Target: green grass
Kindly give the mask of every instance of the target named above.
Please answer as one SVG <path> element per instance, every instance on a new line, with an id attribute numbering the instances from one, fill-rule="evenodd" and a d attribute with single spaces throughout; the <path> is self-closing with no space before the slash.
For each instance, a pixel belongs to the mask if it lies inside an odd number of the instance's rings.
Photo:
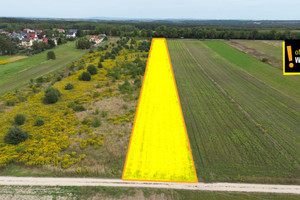
<path id="1" fill-rule="evenodd" d="M 237 42 L 242 44 L 248 47 L 256 50 L 261 53 L 271 56 L 278 59 L 282 61 L 282 41 L 272 41 L 250 40 L 237 40 Z"/>
<path id="2" fill-rule="evenodd" d="M 135 199 L 144 197 L 148 199 L 192 200 L 248 200 L 252 199 L 267 200 L 277 200 L 281 199 L 290 200 L 299 199 L 299 195 L 277 194 L 272 194 L 244 193 L 238 193 L 216 192 L 189 191 L 185 190 L 173 190 L 161 189 L 139 188 L 125 188 L 103 187 L 54 187 L 32 186 L 0 186 L 0 199 L 3 194 L 6 198 L 14 196 L 12 197 L 19 199 L 39 199 L 43 197 L 47 198 L 58 199 L 128 199 L 126 198 Z"/>
<path id="3" fill-rule="evenodd" d="M 259 80 L 265 83 L 269 86 L 290 97 L 299 102 L 300 100 L 300 76 L 284 76 L 282 69 L 278 69 L 273 67 L 258 60 L 233 48 L 226 44 L 220 41 L 204 41 L 203 43 L 207 45 L 207 46 L 233 64 L 237 65 L 241 69 L 253 76 Z"/>
<path id="4" fill-rule="evenodd" d="M 3 65 L 0 68 L 0 94 L 13 90 L 16 88 L 20 87 L 29 82 L 31 78 L 35 79 L 42 75 L 59 70 L 67 64 L 72 62 L 76 60 L 88 52 L 87 50 L 77 50 L 75 47 L 75 41 L 73 42 L 69 42 L 63 45 L 58 46 L 50 50 L 55 52 L 56 56 L 56 60 L 47 60 L 46 55 L 49 50 L 29 57 L 21 60 Z"/>
<path id="5" fill-rule="evenodd" d="M 5 60 L 10 58 L 14 56 L 0 56 L 0 60 Z"/>
<path id="6" fill-rule="evenodd" d="M 280 76 L 274 67 L 263 65 L 257 66 L 259 61 L 218 41 L 208 41 L 202 42 L 194 40 L 168 40 L 168 45 L 188 133 L 199 180 L 212 181 L 230 181 L 276 183 L 300 183 L 299 165 L 300 161 L 300 129 L 299 125 L 300 119 L 300 103 L 273 88 L 279 85 L 271 83 L 268 76 L 260 76 L 263 81 L 256 78 L 257 72 L 252 67 L 259 71 L 264 66 L 275 78 Z M 278 83 L 289 83 L 289 77 L 280 77 Z M 293 81 L 299 85 L 299 81 L 293 79 Z M 193 55 L 196 61 L 192 57 L 189 52 Z M 227 55 L 233 56 L 229 59 Z M 293 87 L 288 89 L 294 91 Z M 253 74 L 251 76 L 248 70 Z M 222 56 L 218 52 L 222 52 Z"/>

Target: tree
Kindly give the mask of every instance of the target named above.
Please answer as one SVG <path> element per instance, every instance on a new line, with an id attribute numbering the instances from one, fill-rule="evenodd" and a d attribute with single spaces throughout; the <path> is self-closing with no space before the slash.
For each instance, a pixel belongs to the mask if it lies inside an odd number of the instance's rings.
<path id="1" fill-rule="evenodd" d="M 91 79 L 91 74 L 87 71 L 85 71 L 79 76 L 79 80 L 88 81 L 92 80 Z"/>
<path id="2" fill-rule="evenodd" d="M 45 97 L 44 99 L 45 103 L 49 104 L 53 104 L 57 102 L 58 102 L 59 99 L 61 95 L 60 91 L 58 89 L 51 87 L 49 88 L 47 88 L 45 92 Z"/>
<path id="3" fill-rule="evenodd" d="M 98 63 L 98 68 L 103 68 L 103 66 L 101 62 Z"/>
<path id="4" fill-rule="evenodd" d="M 26 116 L 22 114 L 17 114 L 14 118 L 15 124 L 19 125 L 23 125 L 24 124 L 26 120 Z"/>
<path id="5" fill-rule="evenodd" d="M 50 39 L 48 41 L 48 46 L 49 44 L 50 48 L 54 48 L 56 46 L 54 41 Z"/>
<path id="6" fill-rule="evenodd" d="M 1 35 L 0 33 L 0 54 L 7 55 L 11 55 L 17 52 L 17 44 L 11 40 L 11 38 L 5 35 Z"/>
<path id="7" fill-rule="evenodd" d="M 177 38 L 178 36 L 177 29 L 176 28 L 172 28 L 171 33 L 171 37 L 173 38 Z"/>
<path id="8" fill-rule="evenodd" d="M 55 53 L 53 51 L 49 51 L 47 54 L 47 59 L 50 60 L 55 60 L 56 58 Z"/>
<path id="9" fill-rule="evenodd" d="M 76 37 L 83 37 L 84 35 L 83 31 L 82 30 L 78 30 L 76 34 Z"/>
<path id="10" fill-rule="evenodd" d="M 67 85 L 66 83 L 65 90 L 70 90 L 74 88 L 73 84 L 69 83 Z"/>
<path id="11" fill-rule="evenodd" d="M 97 73 L 97 69 L 94 65 L 90 65 L 87 67 L 87 71 L 92 75 L 98 74 Z"/>
<path id="12" fill-rule="evenodd" d="M 162 26 L 158 26 L 155 30 L 155 36 L 160 37 L 166 37 L 167 31 L 167 27 L 164 25 L 160 25 Z"/>
<path id="13" fill-rule="evenodd" d="M 79 38 L 76 43 L 76 48 L 79 49 L 89 49 L 91 45 L 88 38 L 84 37 L 85 38 Z"/>
<path id="14" fill-rule="evenodd" d="M 40 118 L 37 118 L 35 123 L 34 126 L 40 126 L 44 125 L 44 120 Z"/>
<path id="15" fill-rule="evenodd" d="M 9 144 L 16 145 L 22 142 L 23 142 L 28 139 L 28 133 L 24 131 L 23 131 L 21 127 L 10 127 L 8 132 L 6 134 L 4 138 L 5 143 Z"/>

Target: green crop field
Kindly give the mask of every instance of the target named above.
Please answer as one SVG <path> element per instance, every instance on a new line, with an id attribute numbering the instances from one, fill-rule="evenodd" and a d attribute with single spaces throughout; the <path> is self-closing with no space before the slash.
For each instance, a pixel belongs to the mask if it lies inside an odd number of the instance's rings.
<path id="1" fill-rule="evenodd" d="M 75 47 L 75 41 L 73 42 L 69 42 L 63 45 L 55 47 L 52 51 L 54 51 L 56 55 L 56 60 L 47 60 L 46 55 L 48 51 L 43 52 L 29 57 L 25 59 L 3 65 L 0 66 L 0 94 L 1 94 L 14 89 L 20 87 L 29 82 L 30 78 L 36 78 L 40 76 L 54 71 L 60 69 L 67 64 L 72 62 L 76 60 L 82 56 L 88 51 L 84 50 L 77 50 Z"/>
<path id="2" fill-rule="evenodd" d="M 236 181 L 281 183 L 300 183 L 300 178 L 300 125 L 300 100 L 299 77 L 283 76 L 281 71 L 225 44 L 221 41 L 168 40 L 168 45 L 189 137 L 199 180 L 216 181 Z"/>

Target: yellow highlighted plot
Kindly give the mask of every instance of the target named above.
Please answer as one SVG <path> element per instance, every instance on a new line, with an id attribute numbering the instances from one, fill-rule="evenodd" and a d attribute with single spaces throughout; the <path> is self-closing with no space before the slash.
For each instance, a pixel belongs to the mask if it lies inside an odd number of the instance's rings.
<path id="1" fill-rule="evenodd" d="M 175 82 L 166 42 L 165 39 L 158 38 L 152 40 L 151 48 L 148 61 L 135 120 L 123 173 L 122 180 L 158 181 L 179 182 L 198 182 L 197 178 L 188 138 Z"/>

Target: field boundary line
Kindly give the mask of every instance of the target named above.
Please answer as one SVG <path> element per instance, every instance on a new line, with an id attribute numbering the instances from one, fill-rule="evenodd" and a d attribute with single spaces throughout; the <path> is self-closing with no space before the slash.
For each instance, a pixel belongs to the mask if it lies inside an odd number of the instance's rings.
<path id="1" fill-rule="evenodd" d="M 300 185 L 287 185 L 265 184 L 239 183 L 223 183 L 219 182 L 215 183 L 185 183 L 163 182 L 152 182 L 130 181 L 124 181 L 120 179 L 111 179 L 89 178 L 60 178 L 38 177 L 13 177 L 5 176 L 0 178 L 0 185 L 7 186 L 78 186 L 76 187 L 85 186 L 91 186 L 114 187 L 137 188 L 148 188 L 171 189 L 183 190 L 202 191 L 234 192 L 264 193 L 291 194 L 295 194 L 300 195 Z"/>

